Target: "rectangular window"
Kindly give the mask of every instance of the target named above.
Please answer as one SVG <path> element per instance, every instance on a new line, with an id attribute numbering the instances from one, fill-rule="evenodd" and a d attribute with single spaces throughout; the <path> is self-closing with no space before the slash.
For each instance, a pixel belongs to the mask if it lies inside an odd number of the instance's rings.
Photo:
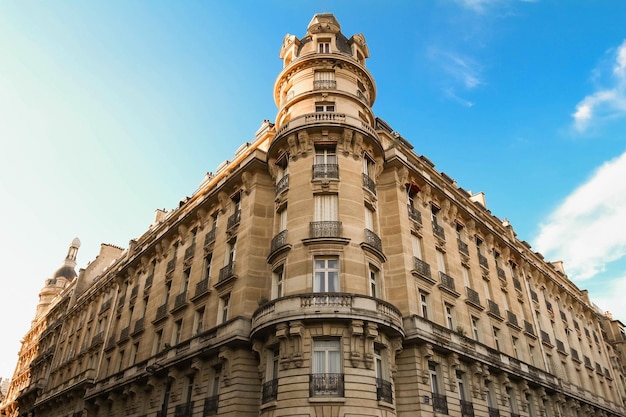
<path id="1" fill-rule="evenodd" d="M 363 174 L 371 178 L 374 178 L 375 166 L 375 162 L 373 158 L 366 153 L 363 154 L 362 162 Z"/>
<path id="2" fill-rule="evenodd" d="M 336 145 L 332 144 L 330 145 L 315 145 L 315 165 L 326 164 L 337 164 Z"/>
<path id="3" fill-rule="evenodd" d="M 183 293 L 187 293 L 188 290 L 191 273 L 191 267 L 187 268 L 183 271 L 183 279 L 182 283 L 181 294 Z"/>
<path id="4" fill-rule="evenodd" d="M 314 195 L 314 221 L 318 222 L 321 221 L 338 221 L 338 198 L 336 194 L 330 194 L 326 195 Z"/>
<path id="5" fill-rule="evenodd" d="M 314 269 L 313 273 L 314 277 L 313 290 L 315 292 L 335 292 L 339 291 L 339 261 L 338 257 L 314 257 Z"/>
<path id="6" fill-rule="evenodd" d="M 313 169 L 313 179 L 323 179 L 325 178 L 338 179 L 338 164 L 336 152 L 336 143 L 327 143 L 323 144 L 315 144 L 315 155 Z M 315 107 L 320 111 L 319 109 L 325 109 L 325 107 Z"/>
<path id="7" fill-rule="evenodd" d="M 415 235 L 411 235 L 413 254 L 414 257 L 421 260 L 423 259 L 422 250 L 422 245 L 421 238 Z"/>
<path id="8" fill-rule="evenodd" d="M 272 298 L 273 299 L 278 298 L 283 296 L 284 274 L 284 269 L 283 265 L 278 266 L 273 272 Z"/>
<path id="9" fill-rule="evenodd" d="M 229 319 L 230 299 L 231 298 L 230 293 L 228 293 L 220 298 L 219 309 L 220 307 L 220 313 L 218 316 L 218 320 L 219 320 L 218 324 L 221 324 L 225 322 Z"/>
<path id="10" fill-rule="evenodd" d="M 171 341 L 172 346 L 176 346 L 181 341 L 182 327 L 183 323 L 182 319 L 180 319 L 174 322 L 174 331 L 172 335 L 172 339 Z"/>
<path id="11" fill-rule="evenodd" d="M 438 267 L 438 270 L 444 273 L 448 272 L 447 271 L 446 266 L 445 255 L 442 251 L 438 250 L 436 250 L 436 254 Z"/>
<path id="12" fill-rule="evenodd" d="M 466 401 L 468 400 L 468 396 L 466 391 L 464 379 L 465 379 L 464 374 L 464 373 L 460 371 L 456 371 L 457 385 L 459 395 L 459 399 L 462 401 Z"/>
<path id="13" fill-rule="evenodd" d="M 474 338 L 476 341 L 480 341 L 480 336 L 479 338 L 480 333 L 479 328 L 480 330 L 479 324 L 479 320 L 476 316 L 471 316 L 472 333 L 473 333 Z"/>
<path id="14" fill-rule="evenodd" d="M 424 319 L 428 320 L 430 319 L 429 308 L 429 294 L 425 292 L 419 290 L 420 308 L 421 314 Z"/>
<path id="15" fill-rule="evenodd" d="M 445 312 L 446 320 L 446 325 L 450 330 L 454 330 L 454 310 L 453 312 L 454 307 L 450 304 L 446 303 L 444 303 Z"/>
<path id="16" fill-rule="evenodd" d="M 519 342 L 517 337 L 513 336 L 512 337 L 512 345 L 514 356 L 517 359 L 519 359 L 519 351 L 518 344 Z"/>
<path id="17" fill-rule="evenodd" d="M 330 42 L 328 41 L 322 41 L 318 42 L 318 47 L 317 49 L 318 53 L 328 54 L 331 53 L 330 46 Z"/>
<path id="18" fill-rule="evenodd" d="M 194 335 L 200 334 L 203 330 L 204 324 L 204 320 L 205 308 L 204 306 L 199 308 L 195 311 L 193 330 L 194 328 Z"/>
<path id="19" fill-rule="evenodd" d="M 437 370 L 437 364 L 433 362 L 429 361 L 428 363 L 429 371 L 430 378 L 431 390 L 433 394 L 438 394 L 440 393 L 439 378 Z"/>
<path id="20" fill-rule="evenodd" d="M 464 266 L 462 266 L 461 270 L 465 286 L 468 288 L 472 288 L 470 276 L 470 271 L 468 267 Z"/>
<path id="21" fill-rule="evenodd" d="M 225 266 L 229 265 L 233 265 L 235 261 L 236 249 L 236 239 L 234 239 L 229 242 L 228 241 L 227 250 L 225 253 Z"/>
<path id="22" fill-rule="evenodd" d="M 311 396 L 343 396 L 343 378 L 341 358 L 341 347 L 339 338 L 331 340 L 313 340 L 313 348 L 311 361 L 312 363 L 312 370 L 310 392 Z"/>
<path id="23" fill-rule="evenodd" d="M 318 102 L 316 103 L 315 104 L 315 112 L 334 112 L 335 110 L 335 103 L 333 102 Z"/>
<path id="24" fill-rule="evenodd" d="M 209 281 L 210 277 L 211 267 L 212 258 L 213 254 L 212 253 L 208 253 L 204 258 L 204 270 L 203 279 Z"/>
<path id="25" fill-rule="evenodd" d="M 369 267 L 369 280 L 370 294 L 372 297 L 376 297 L 380 298 L 379 291 L 378 292 L 379 282 L 378 284 L 379 278 L 379 270 L 374 266 L 370 264 Z"/>
<path id="26" fill-rule="evenodd" d="M 131 351 L 131 353 L 129 366 L 131 366 L 135 364 L 136 362 L 139 349 L 139 342 L 137 342 L 132 346 Z"/>
<path id="27" fill-rule="evenodd" d="M 116 372 L 120 372 L 123 368 L 123 364 L 125 355 L 125 351 L 123 350 L 122 349 L 119 353 L 119 360 L 117 366 Z"/>
<path id="28" fill-rule="evenodd" d="M 287 230 L 287 207 L 285 204 L 280 210 L 278 213 L 278 217 L 279 223 L 278 221 L 279 228 L 278 232 L 283 232 L 281 231 Z"/>
<path id="29" fill-rule="evenodd" d="M 499 329 L 495 327 L 493 327 L 493 335 L 495 347 L 498 351 L 500 351 L 499 336 Z"/>
<path id="30" fill-rule="evenodd" d="M 163 330 L 159 330 L 155 332 L 155 335 L 153 345 L 152 355 L 153 355 L 159 352 L 161 348 L 162 337 L 163 335 Z"/>
<path id="31" fill-rule="evenodd" d="M 369 230 L 374 232 L 375 231 L 374 224 L 374 213 L 372 209 L 366 206 L 365 209 L 365 228 Z"/>
<path id="32" fill-rule="evenodd" d="M 314 74 L 314 89 L 336 89 L 335 71 L 330 70 L 317 70 Z"/>

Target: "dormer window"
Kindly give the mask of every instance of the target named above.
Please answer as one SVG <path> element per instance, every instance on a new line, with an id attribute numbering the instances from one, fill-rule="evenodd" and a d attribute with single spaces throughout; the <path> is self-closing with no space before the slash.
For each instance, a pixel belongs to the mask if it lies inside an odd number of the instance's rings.
<path id="1" fill-rule="evenodd" d="M 330 40 L 320 40 L 318 43 L 318 53 L 328 54 L 331 52 L 330 49 Z"/>

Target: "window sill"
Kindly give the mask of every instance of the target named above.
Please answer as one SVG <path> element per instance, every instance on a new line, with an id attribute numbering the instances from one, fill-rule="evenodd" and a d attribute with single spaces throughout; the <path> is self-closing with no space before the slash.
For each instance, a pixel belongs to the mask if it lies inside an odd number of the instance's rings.
<path id="1" fill-rule="evenodd" d="M 345 403 L 345 397 L 310 397 L 309 399 L 309 403 Z"/>

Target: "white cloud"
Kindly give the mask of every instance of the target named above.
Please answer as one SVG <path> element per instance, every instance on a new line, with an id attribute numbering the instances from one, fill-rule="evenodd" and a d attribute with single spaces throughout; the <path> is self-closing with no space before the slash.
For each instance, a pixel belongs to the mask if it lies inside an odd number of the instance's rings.
<path id="1" fill-rule="evenodd" d="M 576 106 L 576 110 L 572 115 L 574 122 L 574 126 L 577 131 L 583 132 L 599 119 L 601 120 L 618 117 L 626 116 L 626 40 L 624 40 L 620 46 L 615 50 L 610 52 L 615 56 L 611 59 L 614 63 L 608 87 L 599 88 L 593 93 L 583 98 Z M 593 71 L 596 77 L 604 72 L 600 67 Z"/>
<path id="2" fill-rule="evenodd" d="M 502 5 L 518 1 L 522 2 L 531 3 L 537 2 L 539 0 L 457 0 L 457 3 L 461 4 L 465 8 L 481 14 L 487 12 L 488 8 L 493 7 L 498 5 Z"/>
<path id="3" fill-rule="evenodd" d="M 462 97 L 460 91 L 469 91 L 477 88 L 485 84 L 482 78 L 482 66 L 477 63 L 473 58 L 460 54 L 436 48 L 431 48 L 429 52 L 429 57 L 437 67 L 441 69 L 441 74 L 443 74 L 443 92 L 446 97 L 467 107 L 471 107 L 475 104 L 467 99 Z"/>
<path id="4" fill-rule="evenodd" d="M 608 264 L 626 256 L 626 182 L 621 179 L 626 178 L 626 152 L 620 156 L 602 165 L 587 182 L 578 187 L 548 218 L 546 223 L 541 225 L 539 234 L 535 241 L 535 247 L 549 259 L 564 261 L 567 272 L 573 280 L 583 280 L 591 278 L 605 270 Z"/>

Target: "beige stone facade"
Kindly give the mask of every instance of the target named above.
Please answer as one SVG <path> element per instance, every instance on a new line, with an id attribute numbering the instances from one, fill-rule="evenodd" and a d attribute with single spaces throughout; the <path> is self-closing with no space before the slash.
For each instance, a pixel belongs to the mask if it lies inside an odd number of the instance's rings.
<path id="1" fill-rule="evenodd" d="M 263 122 L 253 143 L 242 146 L 231 160 L 205 179 L 196 193 L 171 212 L 158 212 L 154 225 L 124 251 L 110 251 L 69 283 L 42 323 L 37 354 L 32 360 L 29 382 L 4 410 L 6 415 L 69 416 L 126 416 L 400 417 L 445 415 L 460 416 L 625 416 L 623 368 L 616 342 L 601 328 L 602 317 L 582 291 L 569 281 L 560 264 L 547 262 L 517 237 L 511 226 L 489 213 L 482 194 L 469 194 L 371 112 L 377 88 L 364 63 L 370 54 L 363 35 L 344 37 L 333 14 L 315 15 L 304 37 L 286 36 L 279 54 L 285 65 L 273 89 L 278 111 L 275 123 Z"/>

